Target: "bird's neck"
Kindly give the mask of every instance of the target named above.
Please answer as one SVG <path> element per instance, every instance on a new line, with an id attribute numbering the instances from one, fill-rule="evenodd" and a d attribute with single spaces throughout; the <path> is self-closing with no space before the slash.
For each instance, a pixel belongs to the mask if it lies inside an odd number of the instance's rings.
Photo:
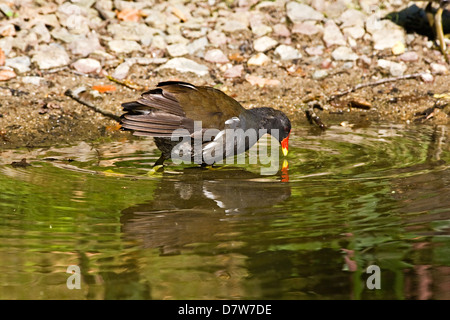
<path id="1" fill-rule="evenodd" d="M 244 112 L 243 117 L 245 129 L 255 129 L 258 133 L 261 130 L 267 130 L 268 133 L 270 133 L 272 126 L 269 117 L 271 108 L 263 107 L 259 108 L 248 109 Z"/>

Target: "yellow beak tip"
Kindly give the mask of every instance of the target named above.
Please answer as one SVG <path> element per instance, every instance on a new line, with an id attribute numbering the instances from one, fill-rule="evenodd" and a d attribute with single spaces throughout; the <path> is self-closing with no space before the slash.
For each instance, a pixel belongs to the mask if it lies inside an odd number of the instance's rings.
<path id="1" fill-rule="evenodd" d="M 288 153 L 288 149 L 284 148 L 282 148 L 283 155 L 286 156 L 287 156 Z"/>

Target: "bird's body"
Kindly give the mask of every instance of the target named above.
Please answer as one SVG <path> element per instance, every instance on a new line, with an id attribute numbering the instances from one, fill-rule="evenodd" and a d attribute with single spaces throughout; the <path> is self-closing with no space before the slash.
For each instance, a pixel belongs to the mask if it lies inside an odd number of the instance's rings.
<path id="1" fill-rule="evenodd" d="M 247 150 L 266 132 L 278 138 L 282 144 L 283 152 L 287 152 L 288 144 L 288 138 L 291 128 L 290 121 L 283 112 L 270 108 L 263 108 L 245 109 L 238 102 L 221 91 L 211 87 L 197 86 L 184 82 L 169 81 L 159 83 L 156 88 L 145 92 L 138 100 L 122 104 L 125 113 L 121 118 L 123 129 L 134 131 L 134 135 L 154 137 L 156 145 L 162 152 L 161 158 L 157 161 L 156 165 L 162 165 L 164 161 L 174 156 L 174 152 L 197 163 L 212 164 L 230 156 L 235 155 Z"/>

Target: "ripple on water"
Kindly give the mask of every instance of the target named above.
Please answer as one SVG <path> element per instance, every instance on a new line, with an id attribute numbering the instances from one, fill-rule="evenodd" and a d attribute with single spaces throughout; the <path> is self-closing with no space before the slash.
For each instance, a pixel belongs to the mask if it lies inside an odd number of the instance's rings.
<path id="1" fill-rule="evenodd" d="M 91 288 L 101 288 L 126 297 L 131 292 L 152 292 L 152 298 L 318 298 L 357 298 L 369 293 L 360 292 L 364 284 L 348 274 L 356 267 L 363 274 L 367 264 L 379 264 L 383 271 L 382 298 L 414 297 L 420 266 L 427 265 L 434 283 L 439 283 L 450 264 L 448 251 L 450 230 L 450 178 L 448 137 L 447 128 L 372 124 L 368 129 L 334 126 L 317 135 L 298 125 L 290 137 L 289 170 L 269 176 L 260 174 L 259 165 L 224 165 L 211 169 L 167 164 L 164 174 L 146 175 L 159 154 L 150 138 L 98 143 L 81 143 L 71 146 L 23 150 L 3 150 L 0 159 L 0 262 L 0 277 L 7 274 L 8 284 L 16 289 L 9 295 L 0 294 L 0 298 L 37 297 L 42 293 L 47 297 L 58 297 L 61 288 L 55 290 L 55 283 L 64 287 L 66 278 L 59 275 L 67 264 L 81 264 Z M 13 167 L 9 164 L 25 158 L 31 167 Z M 442 296 L 437 288 L 433 294 L 437 299 Z M 35 283 L 41 283 L 41 288 L 34 290 Z"/>

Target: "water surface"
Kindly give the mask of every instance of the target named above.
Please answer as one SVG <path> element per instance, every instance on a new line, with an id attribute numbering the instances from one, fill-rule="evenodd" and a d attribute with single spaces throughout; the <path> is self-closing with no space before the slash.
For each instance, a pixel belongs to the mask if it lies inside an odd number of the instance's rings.
<path id="1" fill-rule="evenodd" d="M 450 299 L 450 157 L 447 127 L 409 126 L 382 124 L 373 124 L 365 128 L 334 125 L 323 133 L 304 125 L 296 125 L 290 139 L 289 168 L 274 175 L 261 175 L 260 164 L 242 165 L 224 165 L 213 168 L 168 165 L 163 173 L 147 175 L 159 155 L 151 140 L 134 139 L 91 143 L 83 142 L 70 146 L 24 150 L 3 150 L 0 161 L 0 299 Z M 81 289 L 68 290 L 66 283 L 70 274 L 65 272 L 70 265 L 79 266 L 81 273 Z M 366 268 L 372 264 L 380 268 L 380 289 L 368 289 Z M 31 166 L 10 165 L 24 158 Z"/>

